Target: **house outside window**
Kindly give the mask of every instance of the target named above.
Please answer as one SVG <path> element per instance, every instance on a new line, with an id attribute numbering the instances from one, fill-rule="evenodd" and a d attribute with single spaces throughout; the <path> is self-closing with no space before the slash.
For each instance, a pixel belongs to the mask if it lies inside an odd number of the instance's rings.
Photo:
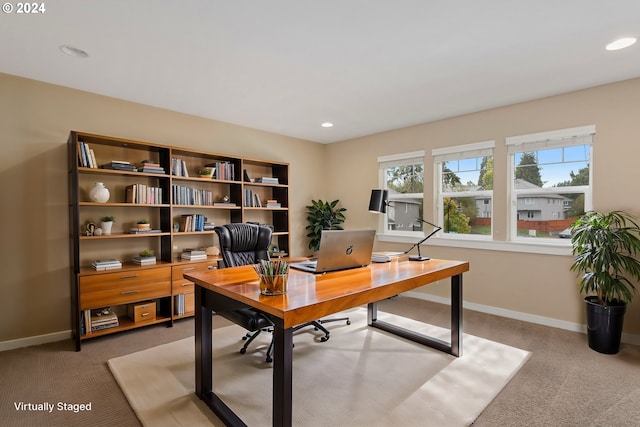
<path id="1" fill-rule="evenodd" d="M 458 238 L 471 238 L 490 239 L 492 235 L 493 181 L 493 150 L 496 141 L 481 142 L 432 150 L 434 168 L 435 222 L 443 228 L 441 237 Z"/>
<path id="2" fill-rule="evenodd" d="M 383 217 L 381 228 L 384 235 L 423 236 L 423 226 L 419 220 L 423 215 L 424 189 L 424 150 L 396 155 L 378 157 L 380 186 L 388 191 L 389 201 L 387 212 Z"/>
<path id="3" fill-rule="evenodd" d="M 511 240 L 558 239 L 563 231 L 570 227 L 577 217 L 592 208 L 591 190 L 592 186 L 591 160 L 592 154 L 592 137 L 595 132 L 595 125 L 506 138 L 509 157 L 510 226 Z"/>

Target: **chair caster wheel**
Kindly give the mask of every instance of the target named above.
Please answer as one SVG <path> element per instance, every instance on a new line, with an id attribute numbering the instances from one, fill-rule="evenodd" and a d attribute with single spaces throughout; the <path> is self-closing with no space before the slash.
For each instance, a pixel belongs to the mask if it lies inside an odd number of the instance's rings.
<path id="1" fill-rule="evenodd" d="M 324 342 L 328 341 L 329 337 L 328 335 L 326 336 L 324 336 L 320 338 L 321 343 L 322 342 Z"/>
<path id="2" fill-rule="evenodd" d="M 240 354 L 244 354 L 246 353 L 246 349 L 245 348 L 241 348 L 240 353 Z"/>
<path id="3" fill-rule="evenodd" d="M 267 363 L 271 363 L 272 362 L 272 358 L 271 357 L 267 357 L 266 360 Z"/>
<path id="4" fill-rule="evenodd" d="M 346 325 L 351 325 L 351 324 L 350 320 L 347 320 L 346 323 Z"/>

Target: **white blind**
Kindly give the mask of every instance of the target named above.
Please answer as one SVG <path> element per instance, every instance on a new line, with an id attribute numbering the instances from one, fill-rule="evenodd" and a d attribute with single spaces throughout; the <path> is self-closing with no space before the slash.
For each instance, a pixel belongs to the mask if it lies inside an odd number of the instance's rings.
<path id="1" fill-rule="evenodd" d="M 519 136 L 505 138 L 508 148 L 508 153 L 513 154 L 519 152 L 525 152 L 579 145 L 590 145 L 593 141 L 593 134 L 595 134 L 595 125 L 579 127 Z"/>
<path id="2" fill-rule="evenodd" d="M 385 169 L 391 167 L 402 166 L 406 166 L 416 164 L 423 164 L 425 155 L 424 151 L 418 151 L 414 152 L 400 154 L 387 156 L 378 157 L 379 169 Z"/>
<path id="3" fill-rule="evenodd" d="M 485 141 L 476 143 L 462 145 L 442 148 L 432 150 L 432 154 L 436 163 L 443 163 L 448 161 L 493 156 L 493 149 L 495 146 L 495 141 Z"/>

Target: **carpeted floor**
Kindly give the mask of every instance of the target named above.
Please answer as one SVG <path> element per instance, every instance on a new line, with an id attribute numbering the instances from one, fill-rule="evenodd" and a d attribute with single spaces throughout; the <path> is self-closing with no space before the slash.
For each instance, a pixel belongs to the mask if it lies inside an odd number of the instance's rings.
<path id="1" fill-rule="evenodd" d="M 336 314 L 350 317 L 351 325 L 332 323 L 332 338 L 324 343 L 315 342 L 313 328 L 301 331 L 294 336 L 294 425 L 315 427 L 415 425 L 439 427 L 443 425 L 469 426 L 530 356 L 528 352 L 488 340 L 465 334 L 463 357 L 457 358 L 368 327 L 366 323 L 366 309 L 359 308 Z M 194 395 L 194 339 L 189 338 L 109 360 L 109 366 L 132 406 L 145 426 L 219 426 L 223 423 L 210 420 L 210 412 Z M 264 352 L 270 341 L 270 335 L 260 336 L 244 356 L 238 354 L 239 338 L 245 332 L 236 325 L 214 330 L 214 375 L 216 389 L 228 404 L 249 426 L 271 426 L 271 391 L 272 371 L 264 360 Z M 448 340 L 449 330 L 381 312 L 380 318 L 442 340 Z"/>
<path id="2" fill-rule="evenodd" d="M 531 358 L 475 421 L 474 426 L 486 427 L 505 426 L 640 426 L 640 347 L 623 344 L 618 355 L 602 355 L 587 348 L 586 335 L 465 310 L 464 315 L 464 332 L 532 352 Z M 141 426 L 106 364 L 107 360 L 159 345 L 173 342 L 193 335 L 193 320 L 185 319 L 172 327 L 156 326 L 109 336 L 85 342 L 81 352 L 75 352 L 71 340 L 0 352 L 0 426 Z M 447 306 L 405 296 L 380 302 L 379 309 L 444 327 L 448 327 L 449 311 Z M 17 410 L 14 405 L 21 402 L 92 403 L 91 412 L 56 411 L 50 413 Z"/>

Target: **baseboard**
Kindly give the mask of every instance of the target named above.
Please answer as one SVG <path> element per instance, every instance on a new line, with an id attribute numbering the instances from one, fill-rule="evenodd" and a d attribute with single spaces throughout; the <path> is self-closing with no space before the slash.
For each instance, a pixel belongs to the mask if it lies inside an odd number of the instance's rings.
<path id="1" fill-rule="evenodd" d="M 69 330 L 35 336 L 0 342 L 0 352 L 25 347 L 60 341 L 72 338 L 72 332 Z"/>
<path id="2" fill-rule="evenodd" d="M 464 302 L 463 305 L 465 309 L 528 322 L 575 332 L 586 333 L 586 325 L 563 321 L 556 319 L 503 309 L 474 303 Z M 7 341 L 0 342 L 0 352 L 29 346 L 42 344 L 59 341 L 72 338 L 72 331 L 64 331 Z M 402 294 L 410 297 L 443 304 L 450 304 L 450 299 L 418 292 L 410 292 Z M 622 333 L 622 342 L 634 345 L 640 346 L 640 336 L 634 334 Z"/>
<path id="3" fill-rule="evenodd" d="M 463 302 L 463 307 L 470 310 L 523 321 L 575 332 L 586 334 L 587 330 L 586 325 L 569 322 L 551 318 L 540 316 L 489 306 L 467 302 Z M 404 295 L 428 301 L 444 304 L 450 304 L 450 299 L 448 298 L 417 292 L 409 292 L 402 294 Z M 624 343 L 640 346 L 640 335 L 623 333 L 621 340 Z"/>

